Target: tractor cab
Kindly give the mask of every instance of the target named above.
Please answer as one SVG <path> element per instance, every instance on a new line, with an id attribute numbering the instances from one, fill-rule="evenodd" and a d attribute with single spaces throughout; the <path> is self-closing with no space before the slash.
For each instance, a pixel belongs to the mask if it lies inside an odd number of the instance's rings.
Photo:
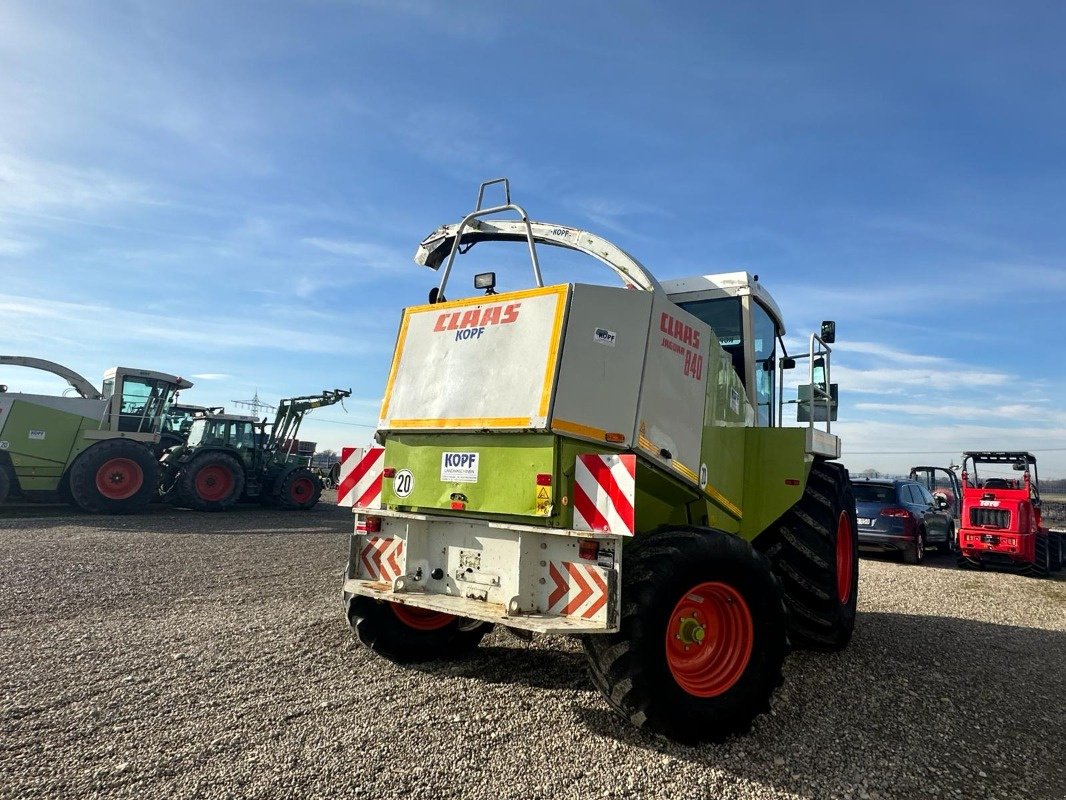
<path id="1" fill-rule="evenodd" d="M 258 428 L 262 426 L 255 417 L 220 413 L 209 413 L 193 418 L 190 424 L 187 442 L 190 447 L 225 447 L 240 451 L 250 452 L 255 450 L 258 439 Z"/>
<path id="2" fill-rule="evenodd" d="M 102 389 L 103 398 L 107 401 L 105 416 L 109 423 L 106 427 L 113 431 L 137 434 L 158 434 L 163 426 L 163 421 L 178 392 L 193 386 L 190 381 L 165 373 L 121 367 L 115 367 L 105 371 Z"/>

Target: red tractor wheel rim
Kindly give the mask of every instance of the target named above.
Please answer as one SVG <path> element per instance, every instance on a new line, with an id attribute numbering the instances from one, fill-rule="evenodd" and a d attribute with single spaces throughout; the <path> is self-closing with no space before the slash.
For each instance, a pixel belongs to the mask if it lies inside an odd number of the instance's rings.
<path id="1" fill-rule="evenodd" d="M 293 501 L 300 503 L 307 501 L 313 496 L 314 488 L 313 482 L 310 478 L 302 477 L 293 481 L 290 488 L 290 495 Z"/>
<path id="2" fill-rule="evenodd" d="M 666 659 L 670 672 L 679 686 L 690 695 L 705 698 L 721 695 L 734 686 L 747 668 L 754 646 L 754 627 L 750 610 L 742 595 L 730 585 L 719 582 L 706 582 L 697 585 L 684 595 L 674 608 L 666 632 Z"/>
<path id="3" fill-rule="evenodd" d="M 408 627 L 423 631 L 431 631 L 440 629 L 448 625 L 457 618 L 453 615 L 391 602 L 390 607 L 397 618 Z"/>
<path id="4" fill-rule="evenodd" d="M 851 524 L 847 512 L 841 511 L 838 522 L 836 545 L 836 572 L 838 597 L 841 604 L 846 604 L 850 598 L 853 580 L 853 548 Z"/>
<path id="5" fill-rule="evenodd" d="M 134 461 L 127 458 L 114 458 L 107 461 L 98 469 L 95 479 L 95 485 L 100 494 L 110 500 L 124 500 L 134 495 L 142 487 L 144 480 L 143 469 Z"/>
<path id="6" fill-rule="evenodd" d="M 209 465 L 200 469 L 195 476 L 195 489 L 200 499 L 207 501 L 218 501 L 227 498 L 233 490 L 235 480 L 232 471 L 226 467 L 219 465 Z"/>

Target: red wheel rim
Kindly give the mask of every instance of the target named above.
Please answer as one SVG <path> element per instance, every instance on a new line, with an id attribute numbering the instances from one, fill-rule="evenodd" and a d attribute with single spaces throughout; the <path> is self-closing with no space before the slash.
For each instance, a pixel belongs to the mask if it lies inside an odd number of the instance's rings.
<path id="1" fill-rule="evenodd" d="M 417 630 L 426 631 L 437 630 L 446 626 L 456 619 L 454 615 L 391 602 L 390 607 L 397 618 L 406 625 Z"/>
<path id="2" fill-rule="evenodd" d="M 846 604 L 850 598 L 853 580 L 853 549 L 851 525 L 847 512 L 841 511 L 838 522 L 836 545 L 836 571 L 838 598 L 841 604 Z"/>
<path id="3" fill-rule="evenodd" d="M 312 479 L 305 477 L 300 477 L 293 481 L 290 488 L 290 494 L 291 498 L 294 502 L 301 503 L 305 502 L 313 496 L 314 486 Z"/>
<path id="4" fill-rule="evenodd" d="M 670 618 L 666 634 L 666 660 L 673 678 L 684 691 L 697 697 L 708 698 L 723 694 L 737 683 L 749 663 L 754 643 L 754 627 L 749 607 L 739 592 L 730 585 L 719 582 L 706 582 L 693 587 L 676 605 Z"/>
<path id="5" fill-rule="evenodd" d="M 100 494 L 111 500 L 122 500 L 133 496 L 142 487 L 144 479 L 142 468 L 134 461 L 127 458 L 113 458 L 104 463 L 97 471 L 95 479 L 95 485 Z"/>
<path id="6" fill-rule="evenodd" d="M 227 498 L 233 490 L 235 480 L 232 472 L 229 468 L 219 465 L 210 465 L 202 468 L 196 474 L 194 482 L 196 492 L 200 499 L 207 501 L 218 501 Z"/>

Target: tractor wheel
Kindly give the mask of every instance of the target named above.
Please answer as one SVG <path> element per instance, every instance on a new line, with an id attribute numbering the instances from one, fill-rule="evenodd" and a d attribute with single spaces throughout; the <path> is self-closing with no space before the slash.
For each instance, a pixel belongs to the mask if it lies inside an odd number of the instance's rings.
<path id="1" fill-rule="evenodd" d="M 11 480 L 6 468 L 3 464 L 0 464 L 0 504 L 3 504 L 7 499 L 10 493 L 11 485 Z"/>
<path id="2" fill-rule="evenodd" d="M 1062 570 L 1066 556 L 1063 550 L 1064 546 L 1064 534 L 1056 531 L 1052 531 L 1048 533 L 1050 560 L 1050 571 L 1055 572 Z"/>
<path id="3" fill-rule="evenodd" d="M 284 509 L 308 510 L 318 503 L 322 490 L 321 480 L 308 468 L 301 467 L 293 470 L 283 477 L 275 493 L 277 502 Z"/>
<path id="4" fill-rule="evenodd" d="M 775 572 L 782 581 L 786 604 L 790 611 L 790 636 L 793 644 L 826 650 L 840 650 L 848 644 L 854 630 L 858 589 L 858 545 L 854 498 L 847 470 L 842 465 L 817 460 L 812 464 L 807 485 L 799 502 L 756 539 L 756 544 L 770 559 Z"/>
<path id="5" fill-rule="evenodd" d="M 241 496 L 245 483 L 244 471 L 239 461 L 227 453 L 212 451 L 194 457 L 182 467 L 176 483 L 178 504 L 195 510 L 208 512 L 223 511 L 233 506 Z"/>
<path id="6" fill-rule="evenodd" d="M 919 528 L 916 535 L 914 543 L 903 550 L 902 556 L 905 563 L 911 565 L 920 565 L 924 561 L 926 553 L 926 541 L 927 535 L 924 528 Z"/>
<path id="7" fill-rule="evenodd" d="M 779 582 L 768 559 L 739 537 L 709 528 L 678 527 L 660 529 L 640 537 L 623 551 L 620 630 L 614 634 L 582 637 L 592 680 L 615 712 L 638 727 L 684 742 L 720 741 L 731 735 L 748 731 L 756 715 L 770 710 L 770 697 L 783 680 L 781 668 L 788 649 L 788 613 Z"/>
<path id="8" fill-rule="evenodd" d="M 1045 578 L 1049 577 L 1050 571 L 1050 559 L 1049 536 L 1046 534 L 1037 534 L 1035 541 L 1035 550 L 1033 562 L 1027 563 L 1022 565 L 1019 570 L 1021 574 L 1036 578 Z"/>
<path id="9" fill-rule="evenodd" d="M 132 440 L 110 439 L 91 446 L 76 459 L 69 472 L 69 490 L 71 498 L 79 508 L 95 513 L 126 514 L 143 511 L 157 492 L 160 478 L 160 468 L 151 450 L 146 446 Z"/>
<path id="10" fill-rule="evenodd" d="M 491 624 L 478 622 L 444 613 L 357 596 L 349 602 L 348 613 L 349 623 L 361 643 L 385 658 L 398 664 L 417 663 L 435 660 L 453 660 L 469 654 L 492 628 Z"/>

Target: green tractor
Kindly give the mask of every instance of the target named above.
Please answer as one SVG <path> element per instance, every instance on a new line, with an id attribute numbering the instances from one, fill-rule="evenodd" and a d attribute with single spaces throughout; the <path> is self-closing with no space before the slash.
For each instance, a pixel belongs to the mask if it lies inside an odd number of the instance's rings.
<path id="1" fill-rule="evenodd" d="M 353 498 L 354 527 L 343 589 L 347 617 L 358 639 L 376 654 L 401 664 L 469 655 L 494 624 L 517 632 L 579 636 L 593 682 L 617 715 L 638 727 L 684 741 L 715 740 L 747 730 L 756 715 L 768 709 L 790 644 L 835 651 L 847 645 L 855 625 L 858 572 L 855 508 L 848 472 L 838 461 L 842 443 L 829 429 L 836 416 L 836 385 L 829 382 L 834 323 L 824 322 L 804 353 L 786 353 L 781 311 L 757 277 L 740 271 L 660 282 L 630 254 L 600 236 L 565 225 L 533 221 L 511 199 L 504 179 L 505 203 L 478 207 L 459 223 L 440 227 L 421 243 L 414 260 L 442 273 L 426 304 L 404 309 L 382 403 L 376 442 L 342 480 L 343 494 Z M 498 292 L 494 272 L 474 276 L 478 296 L 445 297 L 455 257 L 475 246 L 501 251 L 500 241 L 528 250 L 533 280 Z M 584 253 L 612 270 L 621 286 L 543 282 L 538 254 L 549 247 Z M 794 401 L 783 398 L 784 373 L 805 359 L 806 380 Z M 787 405 L 794 404 L 801 426 L 783 425 Z"/>
<path id="2" fill-rule="evenodd" d="M 77 507 L 95 513 L 131 513 L 141 511 L 157 494 L 160 472 L 154 449 L 159 441 L 162 422 L 178 391 L 192 387 L 192 382 L 166 373 L 120 367 L 106 370 L 101 391 L 74 371 L 50 361 L 25 356 L 0 356 L 0 366 L 26 367 L 51 372 L 67 381 L 76 396 L 56 396 L 10 393 L 0 386 L 0 504 L 11 495 L 29 497 L 55 491 Z"/>
<path id="3" fill-rule="evenodd" d="M 186 441 L 166 452 L 161 460 L 164 475 L 161 488 L 164 498 L 178 505 L 200 511 L 224 511 L 241 500 L 254 500 L 284 508 L 306 510 L 317 504 L 323 487 L 321 479 L 307 466 L 307 458 L 298 452 L 297 434 L 304 415 L 313 409 L 334 404 L 351 395 L 351 390 L 333 389 L 314 395 L 284 399 L 280 403 L 272 426 L 254 417 L 222 413 L 216 409 L 194 416 L 189 427 Z"/>

